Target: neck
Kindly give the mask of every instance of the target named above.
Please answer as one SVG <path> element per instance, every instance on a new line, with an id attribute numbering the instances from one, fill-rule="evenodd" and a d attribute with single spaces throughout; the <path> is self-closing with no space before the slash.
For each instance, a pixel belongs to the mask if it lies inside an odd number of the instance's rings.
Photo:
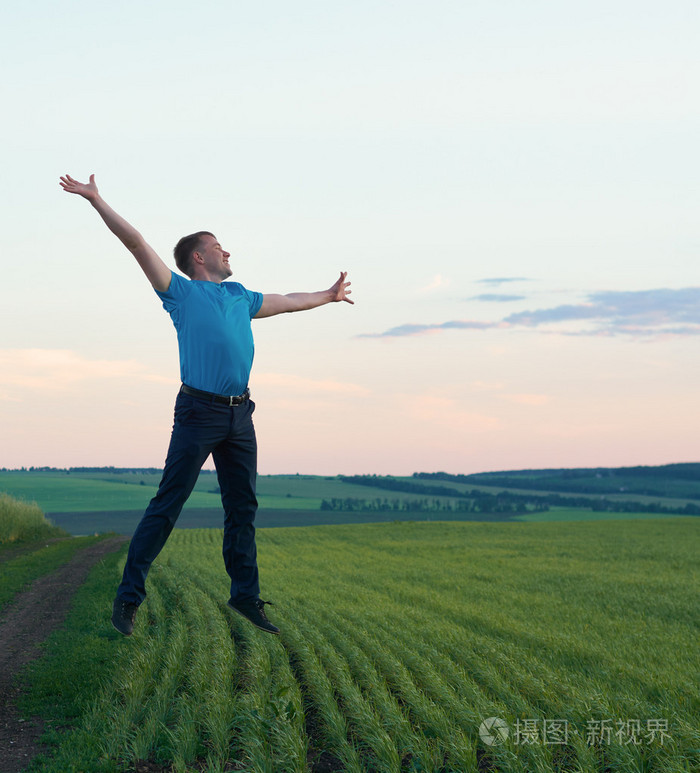
<path id="1" fill-rule="evenodd" d="M 219 275 L 214 275 L 207 271 L 203 270 L 195 270 L 190 277 L 192 280 L 201 281 L 206 281 L 215 283 L 219 284 L 223 282 L 226 277 L 223 277 Z"/>

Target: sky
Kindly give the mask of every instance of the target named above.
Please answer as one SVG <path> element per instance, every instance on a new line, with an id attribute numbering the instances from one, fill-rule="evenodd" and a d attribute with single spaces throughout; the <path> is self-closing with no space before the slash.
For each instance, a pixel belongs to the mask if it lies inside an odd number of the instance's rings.
<path id="1" fill-rule="evenodd" d="M 61 191 L 57 178 L 66 172 L 83 181 L 93 172 L 102 195 L 172 265 L 172 247 L 182 234 L 210 230 L 232 254 L 233 279 L 262 293 L 323 290 L 347 269 L 356 305 L 340 304 L 253 322 L 257 353 L 251 379 L 261 474 L 409 474 L 419 471 L 475 472 L 528 468 L 651 465 L 698 460 L 700 292 L 699 158 L 700 6 L 689 0 L 494 0 L 241 2 L 233 0 L 104 3 L 38 0 L 0 10 L 3 30 L 1 231 L 0 466 L 163 466 L 179 379 L 177 344 L 171 321 L 133 259 L 84 200 Z"/>

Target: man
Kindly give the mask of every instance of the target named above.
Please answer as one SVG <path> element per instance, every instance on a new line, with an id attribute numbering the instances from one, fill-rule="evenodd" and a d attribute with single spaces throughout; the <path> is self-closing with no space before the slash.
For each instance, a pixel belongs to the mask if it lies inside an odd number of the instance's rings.
<path id="1" fill-rule="evenodd" d="M 235 282 L 224 282 L 233 273 L 229 264 L 230 253 L 224 250 L 213 234 L 203 231 L 181 238 L 174 250 L 176 265 L 189 279 L 173 273 L 137 231 L 101 199 L 93 174 L 85 184 L 67 175 L 59 180 L 64 190 L 87 199 L 110 229 L 134 256 L 168 311 L 177 330 L 182 385 L 176 401 L 174 424 L 162 480 L 132 538 L 122 578 L 113 607 L 112 624 L 122 634 L 131 636 L 137 609 L 146 596 L 145 583 L 150 566 L 166 542 L 209 454 L 213 455 L 225 513 L 223 547 L 224 562 L 231 581 L 230 607 L 262 630 L 278 635 L 279 629 L 270 622 L 264 611 L 265 600 L 260 599 L 254 521 L 257 505 L 255 490 L 257 448 L 252 416 L 255 407 L 247 386 L 253 359 L 253 341 L 250 320 L 315 308 L 331 302 L 352 302 L 345 271 L 328 291 L 282 295 L 252 292 Z"/>

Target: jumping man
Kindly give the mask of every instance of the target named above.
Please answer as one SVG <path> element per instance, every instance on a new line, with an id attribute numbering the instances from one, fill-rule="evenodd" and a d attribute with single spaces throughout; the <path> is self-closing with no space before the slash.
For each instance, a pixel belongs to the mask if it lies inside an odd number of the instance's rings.
<path id="1" fill-rule="evenodd" d="M 88 183 L 81 183 L 67 175 L 59 180 L 64 190 L 87 199 L 115 235 L 134 256 L 171 317 L 177 331 L 182 385 L 175 403 L 174 423 L 162 480 L 132 538 L 121 582 L 114 601 L 112 623 L 121 634 L 132 635 L 137 608 L 146 597 L 145 583 L 150 566 L 163 547 L 210 453 L 216 468 L 224 511 L 223 558 L 231 583 L 230 607 L 262 630 L 278 635 L 279 629 L 268 620 L 260 597 L 255 536 L 257 447 L 252 415 L 255 407 L 247 385 L 253 360 L 253 339 L 250 320 L 319 307 L 328 303 L 343 301 L 352 304 L 345 271 L 330 289 L 314 293 L 264 294 L 250 291 L 237 282 L 224 282 L 233 273 L 229 263 L 230 255 L 211 232 L 201 231 L 181 238 L 174 250 L 175 263 L 188 280 L 170 270 L 139 232 L 102 200 L 92 174 Z"/>

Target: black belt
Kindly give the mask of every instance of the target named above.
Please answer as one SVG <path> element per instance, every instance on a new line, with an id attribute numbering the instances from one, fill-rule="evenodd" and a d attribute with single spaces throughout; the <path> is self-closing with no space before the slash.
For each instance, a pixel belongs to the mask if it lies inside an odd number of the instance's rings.
<path id="1" fill-rule="evenodd" d="M 241 395 L 231 396 L 220 395 L 193 388 L 183 384 L 180 391 L 185 394 L 212 402 L 226 405 L 230 407 L 242 404 L 250 399 L 250 390 L 247 388 Z"/>

